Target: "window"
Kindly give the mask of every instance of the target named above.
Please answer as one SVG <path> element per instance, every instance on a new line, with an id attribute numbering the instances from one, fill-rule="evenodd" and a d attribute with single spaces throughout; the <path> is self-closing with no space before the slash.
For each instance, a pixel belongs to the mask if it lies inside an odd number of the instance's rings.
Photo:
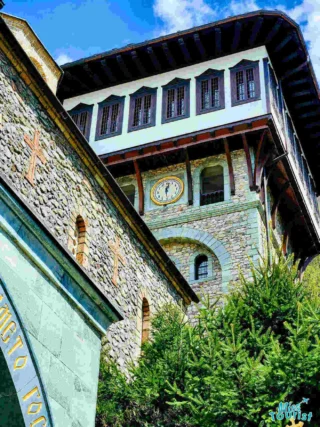
<path id="1" fill-rule="evenodd" d="M 150 333 L 150 307 L 148 302 L 146 298 L 143 298 L 142 305 L 142 333 L 141 340 L 142 344 L 149 340 Z"/>
<path id="2" fill-rule="evenodd" d="M 195 262 L 195 280 L 199 280 L 206 279 L 208 276 L 208 257 L 205 255 L 200 255 L 196 257 Z"/>
<path id="3" fill-rule="evenodd" d="M 260 90 L 259 67 L 259 61 L 243 60 L 235 66 L 230 68 L 231 78 L 231 84 L 232 106 L 248 102 L 254 101 L 260 98 Z"/>
<path id="4" fill-rule="evenodd" d="M 205 113 L 224 108 L 224 71 L 209 69 L 196 78 L 196 94 L 197 110 L 197 114 Z"/>
<path id="5" fill-rule="evenodd" d="M 86 138 L 88 140 L 90 135 L 90 131 L 91 121 L 92 115 L 93 105 L 89 105 L 81 103 L 75 107 L 71 110 L 69 112 L 70 115 L 73 120 L 81 132 Z"/>
<path id="6" fill-rule="evenodd" d="M 84 221 L 82 217 L 79 215 L 76 220 L 76 222 L 74 230 L 74 234 L 72 237 L 71 251 L 72 253 L 79 263 L 83 265 L 85 263 L 87 255 L 86 252 L 87 252 L 86 247 L 87 249 L 86 234 L 86 226 Z"/>
<path id="7" fill-rule="evenodd" d="M 203 168 L 200 179 L 200 186 L 201 190 L 200 199 L 200 205 L 206 205 L 224 201 L 224 184 L 223 167 L 219 165 L 211 167 Z"/>
<path id="8" fill-rule="evenodd" d="M 132 185 L 128 185 L 121 187 L 122 190 L 133 206 L 134 206 L 135 198 L 135 186 L 131 184 Z"/>
<path id="9" fill-rule="evenodd" d="M 163 87 L 163 93 L 162 116 L 162 123 L 165 123 L 189 117 L 189 101 L 190 79 L 184 79 L 176 78 Z"/>
<path id="10" fill-rule="evenodd" d="M 137 91 L 130 95 L 130 106 L 129 121 L 128 132 L 132 131 L 145 128 L 150 127 L 155 125 L 156 109 L 156 93 L 157 89 L 155 88 L 142 87 Z"/>
<path id="11" fill-rule="evenodd" d="M 113 136 L 118 135 L 122 133 L 123 110 L 124 104 L 124 97 L 117 96 L 111 95 L 103 101 L 98 104 L 98 115 L 96 133 L 96 140 L 102 139 Z"/>

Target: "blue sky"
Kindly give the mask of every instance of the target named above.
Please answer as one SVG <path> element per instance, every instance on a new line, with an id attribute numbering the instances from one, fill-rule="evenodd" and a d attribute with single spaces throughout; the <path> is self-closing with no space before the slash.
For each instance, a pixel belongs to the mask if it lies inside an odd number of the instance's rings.
<path id="1" fill-rule="evenodd" d="M 162 34 L 173 32 L 233 15 L 243 13 L 261 8 L 282 10 L 286 12 L 301 25 L 318 78 L 320 77 L 320 0 L 265 0 L 164 0 L 75 0 L 71 1 L 61 0 L 52 1 L 44 0 L 5 0 L 4 12 L 26 19 L 52 55 L 60 64 L 74 60 L 117 47 L 146 40 Z"/>

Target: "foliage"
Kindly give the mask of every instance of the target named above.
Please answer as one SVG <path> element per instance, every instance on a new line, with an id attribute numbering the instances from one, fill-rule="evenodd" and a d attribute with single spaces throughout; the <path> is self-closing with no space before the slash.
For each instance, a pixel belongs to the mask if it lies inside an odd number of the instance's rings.
<path id="1" fill-rule="evenodd" d="M 317 403 L 320 396 L 320 312 L 319 297 L 310 287 L 297 280 L 297 273 L 291 259 L 287 260 L 280 256 L 271 266 L 261 265 L 257 268 L 252 267 L 252 281 L 241 277 L 241 283 L 230 292 L 223 305 L 204 300 L 195 325 L 189 325 L 177 308 L 167 307 L 153 318 L 153 340 L 144 346 L 142 355 L 137 366 L 131 366 L 129 382 L 113 363 L 102 357 L 97 418 L 97 426 L 123 426 L 127 427 L 144 426 L 202 426 L 286 426 L 285 422 L 272 423 L 268 412 L 275 411 L 280 401 L 302 402 L 302 397 L 310 398 L 309 405 L 302 405 L 302 410 L 313 413 L 312 421 L 308 425 L 319 425 L 320 413 Z"/>

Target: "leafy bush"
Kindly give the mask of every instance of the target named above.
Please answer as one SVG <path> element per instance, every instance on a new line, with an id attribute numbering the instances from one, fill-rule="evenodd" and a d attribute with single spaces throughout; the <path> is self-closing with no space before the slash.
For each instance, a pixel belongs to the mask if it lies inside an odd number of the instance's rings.
<path id="1" fill-rule="evenodd" d="M 205 300 L 199 311 L 197 323 L 192 326 L 188 324 L 178 308 L 166 307 L 154 317 L 152 324 L 153 335 L 152 341 L 144 345 L 143 354 L 137 366 L 130 366 L 130 381 L 121 373 L 113 362 L 106 360 L 106 355 L 102 356 L 97 414 L 97 426 L 127 427 L 148 426 L 199 426 L 203 427 L 224 426 L 286 426 L 286 422 L 272 423 L 268 412 L 275 411 L 281 401 L 301 402 L 303 397 L 310 398 L 308 406 L 302 406 L 302 410 L 313 413 L 312 421 L 307 425 L 319 425 L 320 413 L 318 402 L 320 395 L 320 344 L 319 340 L 320 318 L 319 296 L 309 286 L 300 282 L 291 259 L 287 260 L 280 256 L 271 266 L 263 265 L 252 269 L 252 280 L 241 278 L 240 285 L 234 288 L 226 298 L 223 306 Z"/>

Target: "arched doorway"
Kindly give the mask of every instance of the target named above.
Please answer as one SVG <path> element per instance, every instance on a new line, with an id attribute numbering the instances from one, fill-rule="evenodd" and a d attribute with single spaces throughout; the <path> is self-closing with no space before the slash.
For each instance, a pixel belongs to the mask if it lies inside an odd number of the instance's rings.
<path id="1" fill-rule="evenodd" d="M 21 409 L 14 384 L 9 370 L 2 350 L 0 350 L 0 423 L 1 427 L 25 427 L 25 425 Z"/>

